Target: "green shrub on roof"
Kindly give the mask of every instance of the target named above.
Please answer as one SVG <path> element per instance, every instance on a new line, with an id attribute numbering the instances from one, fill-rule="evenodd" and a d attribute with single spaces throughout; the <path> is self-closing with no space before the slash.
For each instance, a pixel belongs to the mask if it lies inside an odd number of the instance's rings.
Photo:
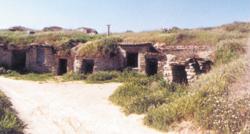
<path id="1" fill-rule="evenodd" d="M 121 38 L 115 37 L 108 37 L 106 38 L 105 38 L 97 40 L 83 44 L 78 48 L 77 53 L 78 56 L 86 57 L 99 56 L 107 55 L 108 54 L 112 56 L 113 55 L 117 54 L 119 50 L 118 49 L 117 43 L 121 42 L 122 40 Z"/>

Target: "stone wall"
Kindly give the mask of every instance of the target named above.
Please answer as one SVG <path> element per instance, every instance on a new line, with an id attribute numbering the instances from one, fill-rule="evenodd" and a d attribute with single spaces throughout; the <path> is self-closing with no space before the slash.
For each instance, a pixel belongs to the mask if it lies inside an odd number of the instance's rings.
<path id="1" fill-rule="evenodd" d="M 163 74 L 164 70 L 164 67 L 166 59 L 164 55 L 163 57 L 160 53 L 150 53 L 144 52 L 146 53 L 139 53 L 139 61 L 138 59 L 139 64 L 138 71 L 142 73 L 146 74 L 146 69 L 147 59 L 156 59 L 158 61 L 158 65 L 156 66 L 158 66 L 157 73 L 159 74 Z"/>
<path id="2" fill-rule="evenodd" d="M 124 67 L 126 67 L 127 59 L 127 53 L 138 53 L 138 66 L 139 67 L 135 68 L 132 69 L 141 73 L 146 73 L 146 59 L 149 58 L 154 58 L 158 59 L 158 57 L 154 55 L 152 56 L 148 56 L 148 52 L 149 53 L 155 50 L 151 49 L 153 48 L 153 45 L 150 43 L 133 44 L 129 43 L 122 43 L 124 44 L 120 44 L 120 46 L 121 52 L 124 58 Z M 163 66 L 162 62 L 159 62 L 160 72 L 164 71 L 162 66 Z"/>
<path id="3" fill-rule="evenodd" d="M 116 55 L 118 56 L 111 57 L 107 56 L 95 59 L 94 68 L 94 72 L 97 71 L 113 70 L 120 70 L 124 68 L 124 58 L 120 55 Z"/>
<path id="4" fill-rule="evenodd" d="M 165 63 L 164 68 L 163 75 L 165 80 L 169 82 L 175 82 L 174 79 L 176 77 L 173 72 L 173 67 L 179 65 L 180 65 L 185 67 L 186 78 L 188 83 L 190 83 L 196 80 L 200 74 L 205 73 L 206 73 L 211 70 L 212 62 L 208 60 L 200 58 L 196 59 L 197 58 L 188 58 L 184 61 L 179 61 L 177 60 L 177 56 L 169 54 L 165 57 L 167 57 L 167 59 Z"/>
<path id="5" fill-rule="evenodd" d="M 38 46 L 33 46 L 28 49 L 26 56 L 26 69 L 33 72 L 44 73 L 50 72 L 54 72 L 55 70 L 55 57 L 53 52 L 53 48 L 52 47 Z M 38 62 L 38 60 L 39 56 L 44 56 L 44 59 L 42 63 Z M 44 53 L 44 55 L 39 55 L 38 51 L 38 49 L 43 49 Z"/>
<path id="6" fill-rule="evenodd" d="M 140 53 L 149 52 L 150 51 L 150 47 L 152 47 L 148 44 L 146 45 L 120 45 L 120 48 L 126 51 L 127 52 L 135 53 L 139 53 L 140 51 Z"/>
<path id="7" fill-rule="evenodd" d="M 81 71 L 81 70 L 84 58 L 85 59 L 94 60 L 94 66 L 93 70 L 94 72 L 101 71 L 118 70 L 122 70 L 125 66 L 125 59 L 121 53 L 115 56 L 111 57 L 108 55 L 101 57 L 93 57 L 95 58 L 87 57 L 76 57 L 74 61 L 74 72 L 78 73 L 83 71 Z"/>
<path id="8" fill-rule="evenodd" d="M 147 73 L 145 72 L 146 64 L 146 53 L 139 53 L 138 56 L 138 71 L 141 73 Z"/>
<path id="9" fill-rule="evenodd" d="M 12 63 L 12 52 L 6 48 L 5 47 L 1 47 L 0 45 L 0 66 L 4 66 L 10 68 Z"/>
<path id="10" fill-rule="evenodd" d="M 74 70 L 74 58 L 70 55 L 67 56 L 63 55 L 65 56 L 61 55 L 56 55 L 55 58 L 55 64 L 54 68 L 52 72 L 56 74 L 60 73 L 59 72 L 59 63 L 60 59 L 64 59 L 67 60 L 67 72 L 75 71 Z"/>

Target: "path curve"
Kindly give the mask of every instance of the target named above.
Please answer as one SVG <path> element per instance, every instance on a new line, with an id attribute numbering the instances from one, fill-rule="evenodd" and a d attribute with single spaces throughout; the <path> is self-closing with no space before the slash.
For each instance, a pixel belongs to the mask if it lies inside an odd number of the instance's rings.
<path id="1" fill-rule="evenodd" d="M 34 82 L 18 80 L 14 80 L 0 77 L 0 88 L 10 99 L 18 113 L 20 118 L 28 125 L 24 132 L 27 134 L 155 134 L 159 133 L 158 131 L 145 127 L 142 120 L 143 116 L 135 115 L 126 116 L 120 111 L 119 107 L 113 105 L 107 99 L 120 84 L 115 83 L 101 84 L 84 84 L 83 82 L 53 83 L 47 83 L 41 84 Z"/>

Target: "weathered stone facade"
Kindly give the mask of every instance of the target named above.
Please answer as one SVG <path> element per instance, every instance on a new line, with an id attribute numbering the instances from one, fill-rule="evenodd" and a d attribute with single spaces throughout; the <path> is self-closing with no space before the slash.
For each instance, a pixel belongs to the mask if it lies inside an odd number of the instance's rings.
<path id="1" fill-rule="evenodd" d="M 62 75 L 63 74 L 74 70 L 74 60 L 75 60 L 73 55 L 72 55 L 70 51 L 65 52 L 64 50 L 58 50 L 55 55 L 55 71 L 54 69 L 55 74 L 60 75 Z"/>
<path id="2" fill-rule="evenodd" d="M 159 47 L 159 44 L 154 46 L 150 43 L 119 43 L 117 49 L 119 50 L 114 54 L 99 55 L 95 57 L 87 57 L 89 56 L 82 57 L 78 56 L 74 48 L 77 48 L 77 45 L 69 49 L 65 50 L 66 49 L 55 48 L 51 45 L 45 44 L 32 44 L 22 48 L 14 47 L 10 45 L 0 45 L 0 65 L 11 68 L 14 66 L 20 66 L 28 71 L 42 73 L 52 72 L 58 75 L 61 75 L 70 71 L 74 71 L 76 73 L 91 73 L 99 71 L 122 70 L 128 67 L 141 73 L 148 74 L 146 75 L 162 74 L 167 81 L 179 83 L 189 83 L 197 79 L 200 74 L 208 72 L 211 68 L 213 57 L 212 58 L 213 49 L 203 46 L 171 46 Z"/>
<path id="3" fill-rule="evenodd" d="M 30 47 L 29 48 L 26 53 L 26 69 L 33 72 L 43 73 L 50 72 L 54 72 L 55 70 L 55 56 L 54 52 L 53 47 L 49 46 L 38 45 L 34 45 Z"/>
<path id="4" fill-rule="evenodd" d="M 74 71 L 75 73 L 79 73 L 86 72 L 83 70 L 84 62 L 85 60 L 92 61 L 93 61 L 93 72 L 102 71 L 118 70 L 122 70 L 124 67 L 124 59 L 122 55 L 120 54 L 116 55 L 111 57 L 108 55 L 101 57 L 75 57 L 74 64 Z"/>
<path id="5" fill-rule="evenodd" d="M 188 58 L 184 61 L 179 61 L 175 59 L 178 58 L 174 55 L 166 55 L 167 59 L 165 64 L 164 67 L 164 74 L 163 72 L 164 77 L 168 82 L 185 83 L 190 83 L 196 80 L 200 74 L 205 73 L 206 73 L 209 71 L 210 71 L 212 65 L 212 61 L 208 60 L 209 59 L 195 58 Z M 178 73 L 175 72 L 178 71 Z"/>
<path id="6" fill-rule="evenodd" d="M 12 61 L 11 63 L 12 59 L 11 61 L 12 57 L 12 53 L 11 50 L 7 50 L 9 49 L 5 46 L 4 45 L 0 45 L 0 65 L 8 68 L 11 68 Z"/>
<path id="7" fill-rule="evenodd" d="M 131 67 L 139 72 L 143 73 L 148 74 L 147 68 L 149 67 L 147 64 L 148 61 L 150 60 L 154 60 L 154 64 L 153 62 L 152 65 L 155 64 L 153 65 L 157 68 L 154 72 L 150 72 L 154 74 L 158 72 L 158 67 L 160 67 L 162 66 L 161 62 L 159 62 L 161 59 L 159 55 L 160 55 L 154 48 L 152 44 L 150 43 L 137 43 L 139 44 L 131 43 L 121 43 L 120 45 L 119 43 L 122 53 L 123 51 L 124 60 L 125 62 L 124 67 Z M 137 62 L 136 66 L 131 66 L 129 62 L 133 57 L 138 59 L 134 59 L 135 62 Z M 133 56 L 128 56 L 131 55 Z M 162 70 L 161 68 L 160 70 Z"/>

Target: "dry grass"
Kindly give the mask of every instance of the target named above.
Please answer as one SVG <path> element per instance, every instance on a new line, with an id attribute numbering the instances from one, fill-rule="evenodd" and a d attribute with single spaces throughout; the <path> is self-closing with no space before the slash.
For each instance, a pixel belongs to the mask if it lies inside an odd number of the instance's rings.
<path id="1" fill-rule="evenodd" d="M 24 32 L 14 32 L 2 30 L 0 32 L 0 42 L 6 44 L 10 44 L 22 46 L 26 46 L 32 43 L 44 43 L 52 45 L 57 46 L 63 45 L 73 40 L 73 41 L 84 42 L 98 38 L 101 38 L 101 36 L 92 36 L 79 32 L 68 31 L 50 32 L 38 32 L 34 34 L 30 35 L 28 33 Z"/>

